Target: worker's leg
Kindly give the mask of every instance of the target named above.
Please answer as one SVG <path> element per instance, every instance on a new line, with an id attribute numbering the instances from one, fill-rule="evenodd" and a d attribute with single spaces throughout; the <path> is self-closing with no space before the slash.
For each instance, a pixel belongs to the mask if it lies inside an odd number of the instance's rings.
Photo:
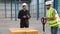
<path id="1" fill-rule="evenodd" d="M 24 22 L 22 20 L 20 23 L 20 28 L 24 28 Z"/>
<path id="2" fill-rule="evenodd" d="M 51 34 L 58 34 L 58 27 L 51 27 Z"/>
<path id="3" fill-rule="evenodd" d="M 29 28 L 29 21 L 26 21 L 25 24 L 25 28 Z"/>

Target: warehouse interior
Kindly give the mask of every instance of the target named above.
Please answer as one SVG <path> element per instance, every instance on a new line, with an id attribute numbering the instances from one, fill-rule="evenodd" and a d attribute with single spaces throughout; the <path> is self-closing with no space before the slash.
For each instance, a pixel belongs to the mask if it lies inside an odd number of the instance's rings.
<path id="1" fill-rule="evenodd" d="M 29 10 L 31 17 L 29 21 L 29 28 L 35 29 L 38 30 L 39 33 L 37 34 L 43 34 L 43 30 L 41 21 L 41 17 L 46 15 L 46 11 L 45 2 L 47 1 L 51 1 L 49 0 L 0 0 L 0 34 L 8 34 L 8 29 L 11 28 L 19 28 L 20 26 L 20 19 L 18 19 L 18 14 L 19 10 L 23 9 L 22 8 L 22 4 L 25 3 L 27 3 L 28 6 L 27 7 L 28 11 Z M 58 11 L 59 17 L 60 15 L 60 0 L 50 0 L 53 1 L 53 2 L 52 6 Z M 46 23 L 45 29 L 45 33 L 47 34 L 51 34 L 50 30 L 51 32 L 50 27 L 47 23 Z M 59 34 L 60 34 L 60 28 L 58 33 Z"/>

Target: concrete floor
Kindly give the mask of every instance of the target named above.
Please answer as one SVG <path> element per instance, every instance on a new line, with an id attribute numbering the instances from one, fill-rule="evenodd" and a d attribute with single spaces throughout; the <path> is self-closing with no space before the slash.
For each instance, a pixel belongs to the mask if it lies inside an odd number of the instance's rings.
<path id="1" fill-rule="evenodd" d="M 19 28 L 19 20 L 15 21 L 13 20 L 11 21 L 8 17 L 7 19 L 3 18 L 5 19 L 0 19 L 0 34 L 8 34 L 8 28 Z M 36 19 L 32 18 L 30 20 L 30 28 L 37 29 L 39 32 L 39 34 L 43 34 L 42 27 L 42 25 L 39 18 L 38 22 Z M 51 34 L 50 31 L 50 27 L 47 23 L 46 25 L 45 32 L 47 34 Z M 59 34 L 60 34 L 60 33 L 59 32 Z"/>

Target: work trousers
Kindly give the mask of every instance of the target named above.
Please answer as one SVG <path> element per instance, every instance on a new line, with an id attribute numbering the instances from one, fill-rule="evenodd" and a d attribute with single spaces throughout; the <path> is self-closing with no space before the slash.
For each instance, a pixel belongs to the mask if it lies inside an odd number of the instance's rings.
<path id="1" fill-rule="evenodd" d="M 56 27 L 51 27 L 51 34 L 58 34 L 58 26 Z"/>
<path id="2" fill-rule="evenodd" d="M 29 28 L 29 21 L 27 20 L 21 20 L 20 23 L 20 28 Z"/>

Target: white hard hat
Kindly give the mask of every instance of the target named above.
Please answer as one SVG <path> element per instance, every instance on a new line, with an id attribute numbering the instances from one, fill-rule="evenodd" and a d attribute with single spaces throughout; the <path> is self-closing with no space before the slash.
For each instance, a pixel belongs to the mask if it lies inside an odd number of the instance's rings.
<path id="1" fill-rule="evenodd" d="M 52 4 L 54 3 L 51 1 L 47 1 L 45 4 L 47 5 Z"/>
<path id="2" fill-rule="evenodd" d="M 25 3 L 23 3 L 22 6 L 26 5 L 27 7 L 27 4 Z"/>

